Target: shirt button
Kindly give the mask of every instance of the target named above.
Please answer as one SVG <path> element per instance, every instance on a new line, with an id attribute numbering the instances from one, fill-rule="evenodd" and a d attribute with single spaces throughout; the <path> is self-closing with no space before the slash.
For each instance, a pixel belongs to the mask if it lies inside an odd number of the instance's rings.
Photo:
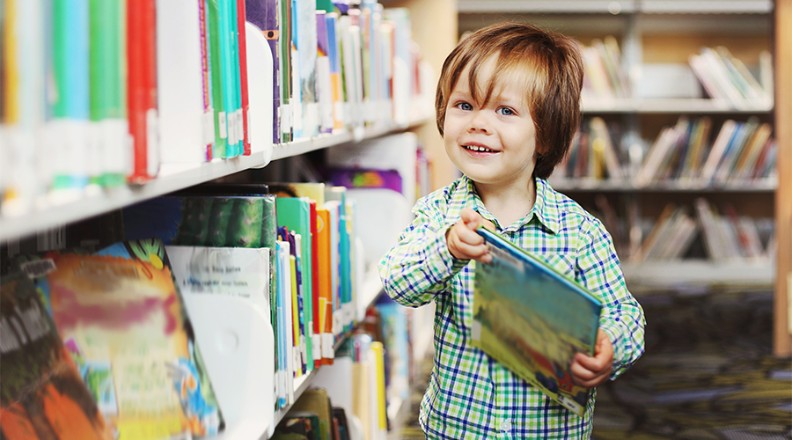
<path id="1" fill-rule="evenodd" d="M 506 420 L 502 422 L 501 421 L 500 428 L 503 431 L 510 431 L 512 427 L 511 421 L 510 420 Z"/>

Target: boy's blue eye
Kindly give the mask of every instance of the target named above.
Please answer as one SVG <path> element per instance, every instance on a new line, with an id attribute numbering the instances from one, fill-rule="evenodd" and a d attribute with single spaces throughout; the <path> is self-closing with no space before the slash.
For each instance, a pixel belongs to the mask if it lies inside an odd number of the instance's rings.
<path id="1" fill-rule="evenodd" d="M 466 102 L 462 102 L 458 104 L 456 106 L 462 110 L 466 110 L 467 111 L 472 110 L 472 106 L 468 103 Z"/>
<path id="2" fill-rule="evenodd" d="M 502 107 L 497 110 L 501 113 L 501 114 L 507 116 L 513 115 L 516 113 L 510 108 L 506 107 Z"/>

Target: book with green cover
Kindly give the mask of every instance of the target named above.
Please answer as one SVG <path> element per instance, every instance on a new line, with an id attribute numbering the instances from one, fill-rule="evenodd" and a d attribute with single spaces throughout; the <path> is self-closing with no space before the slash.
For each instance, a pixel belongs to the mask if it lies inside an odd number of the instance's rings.
<path id="1" fill-rule="evenodd" d="M 309 357 L 307 364 L 307 371 L 311 371 L 314 365 L 313 358 L 313 344 L 312 340 L 313 330 L 313 315 L 312 254 L 312 243 L 310 209 L 310 202 L 309 198 L 277 197 L 275 201 L 276 205 L 276 215 L 278 227 L 284 226 L 302 237 L 301 241 L 300 256 L 301 284 L 303 295 L 305 323 L 306 347 L 306 352 Z"/>
<path id="2" fill-rule="evenodd" d="M 492 263 L 475 263 L 475 275 L 473 309 L 472 343 L 523 379 L 578 415 L 583 415 L 590 389 L 574 384 L 570 372 L 570 364 L 575 354 L 580 351 L 593 356 L 599 325 L 599 319 L 602 306 L 600 300 L 588 290 L 557 272 L 541 260 L 513 244 L 503 237 L 485 228 L 478 228 L 478 232 L 490 247 Z"/>

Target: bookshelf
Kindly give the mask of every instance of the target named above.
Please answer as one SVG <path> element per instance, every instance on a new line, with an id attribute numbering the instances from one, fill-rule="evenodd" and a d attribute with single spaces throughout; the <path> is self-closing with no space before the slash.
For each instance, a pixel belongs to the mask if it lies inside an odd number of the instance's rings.
<path id="1" fill-rule="evenodd" d="M 773 352 L 780 356 L 792 356 L 792 313 L 789 306 L 792 301 L 792 281 L 789 276 L 792 271 L 792 127 L 788 124 L 792 117 L 792 55 L 789 44 L 792 39 L 792 0 L 778 0 L 775 5 L 776 78 L 778 78 L 776 92 L 776 134 L 779 144 L 778 174 L 780 183 L 775 194 L 776 208 L 776 229 L 778 244 L 776 260 L 777 274 L 775 284 L 774 323 L 774 335 Z"/>
<path id="2" fill-rule="evenodd" d="M 383 23 L 381 45 L 375 48 L 392 56 L 389 67 L 399 71 L 386 78 L 385 69 L 372 69 L 378 74 L 364 80 L 379 83 L 391 98 L 368 102 L 383 97 L 361 96 L 359 102 L 335 102 L 338 106 L 352 104 L 344 109 L 350 118 L 329 133 L 315 135 L 307 134 L 294 141 L 273 144 L 271 140 L 272 112 L 272 61 L 269 48 L 260 30 L 242 19 L 239 25 L 248 38 L 247 71 L 261 82 L 251 82 L 251 109 L 262 110 L 244 121 L 251 124 L 251 145 L 257 132 L 252 154 L 223 159 L 218 157 L 203 163 L 206 137 L 194 142 L 176 138 L 194 153 L 190 163 L 162 163 L 156 176 L 142 183 L 128 184 L 122 182 L 111 188 L 88 186 L 73 192 L 53 194 L 46 180 L 42 179 L 39 193 L 21 208 L 0 213 L 0 252 L 17 252 L 56 229 L 63 236 L 63 227 L 96 217 L 104 221 L 103 215 L 160 196 L 166 195 L 224 177 L 243 176 L 247 170 L 266 168 L 276 161 L 290 165 L 285 159 L 325 149 L 353 144 L 415 129 L 432 121 L 431 99 L 418 92 L 417 82 L 424 78 L 423 66 L 409 63 L 409 67 L 398 63 L 403 61 L 386 43 L 385 38 L 402 41 L 393 34 L 405 21 Z M 293 403 L 276 410 L 273 400 L 278 397 L 260 390 L 275 390 L 273 367 L 273 326 L 269 316 L 239 298 L 198 294 L 198 299 L 185 300 L 197 337 L 204 348 L 202 352 L 218 401 L 222 400 L 227 429 L 219 439 L 269 438 L 277 425 L 287 414 Z M 335 349 L 350 336 L 383 291 L 375 266 L 361 262 L 349 270 L 360 276 L 349 310 L 352 331 L 335 336 Z M 150 135 L 157 129 L 162 139 L 167 131 L 172 141 L 176 132 L 206 135 L 205 121 L 193 119 L 194 124 L 181 122 L 174 124 L 163 118 L 159 126 L 152 125 Z M 295 379 L 293 389 L 294 401 L 315 384 L 318 368 Z M 0 142 L 3 154 L 8 154 L 5 143 L 14 128 L 4 113 L 0 115 Z M 7 184 L 7 163 L 0 163 L 0 184 Z M 40 125 L 24 126 L 25 135 L 43 130 L 43 117 Z M 418 50 L 408 47 L 408 59 L 418 58 Z M 388 412 L 396 415 L 403 402 L 396 402 Z M 0 186 L 0 196 L 15 196 L 4 186 Z M 358 64 L 353 69 L 369 71 L 369 65 Z M 378 8 L 377 2 L 368 1 L 364 7 Z M 169 18 L 178 17 L 183 11 L 171 11 Z M 38 159 L 46 158 L 46 153 L 37 150 Z M 385 56 L 371 56 L 384 64 Z M 6 25 L 5 16 L 0 15 L 0 24 Z M 409 17 L 399 16 L 392 19 L 405 18 L 409 27 Z M 409 105 L 396 110 L 404 101 Z M 374 29 L 375 18 L 368 23 Z M 251 51 L 251 39 L 257 51 Z M 351 113 L 360 113 L 353 121 Z M 389 215 L 396 213 L 390 205 Z M 251 52 L 263 58 L 250 57 Z M 363 87 L 362 83 L 346 85 Z M 230 9 L 238 2 L 229 2 Z M 383 225 L 374 225 L 381 232 Z M 331 131 L 323 125 L 322 132 Z M 401 88 L 397 90 L 397 75 Z"/>
<path id="3" fill-rule="evenodd" d="M 278 160 L 333 146 L 356 142 L 406 130 L 424 123 L 428 118 L 429 110 L 423 109 L 415 114 L 408 124 L 383 124 L 351 130 L 343 130 L 336 133 L 322 135 L 308 139 L 274 145 L 272 149 L 228 160 L 216 160 L 211 162 L 198 164 L 164 164 L 158 177 L 143 185 L 131 185 L 83 194 L 71 200 L 61 201 L 44 201 L 32 211 L 19 216 L 10 216 L 0 217 L 0 243 L 13 239 L 18 239 L 45 230 L 105 213 L 155 197 L 183 189 L 253 168 L 260 168 L 269 164 L 271 160 Z"/>
<path id="4" fill-rule="evenodd" d="M 694 289 L 774 289 L 776 294 L 773 350 L 778 356 L 792 355 L 789 301 L 792 265 L 792 161 L 789 156 L 792 146 L 792 133 L 787 123 L 792 117 L 792 91 L 788 78 L 792 77 L 792 61 L 788 44 L 792 39 L 792 2 L 767 0 L 741 1 L 734 0 L 693 2 L 678 0 L 608 1 L 585 0 L 564 2 L 503 0 L 487 2 L 458 0 L 458 34 L 501 20 L 526 20 L 574 36 L 585 45 L 609 35 L 615 36 L 621 50 L 621 67 L 634 88 L 630 97 L 584 97 L 582 104 L 583 118 L 602 117 L 609 127 L 617 127 L 614 143 L 625 157 L 634 143 L 646 152 L 662 128 L 673 125 L 679 117 L 712 119 L 714 134 L 725 120 L 745 121 L 752 119 L 772 125 L 777 145 L 776 171 L 774 176 L 744 181 L 727 180 L 719 183 L 672 180 L 662 180 L 636 186 L 632 179 L 550 178 L 555 187 L 592 206 L 597 196 L 637 205 L 639 214 L 650 219 L 657 216 L 666 202 L 691 203 L 697 196 L 722 203 L 733 203 L 741 215 L 766 221 L 773 225 L 775 244 L 765 259 L 753 263 L 749 260 L 719 261 L 698 258 L 684 260 L 625 263 L 625 274 L 631 284 L 641 289 L 660 291 Z M 679 75 L 678 66 L 687 66 L 689 57 L 703 46 L 726 46 L 735 57 L 752 66 L 754 76 L 759 76 L 760 51 L 773 52 L 774 87 L 769 91 L 775 98 L 770 102 L 751 101 L 739 106 L 726 99 L 711 99 L 702 88 L 698 96 L 691 94 L 663 96 L 657 89 L 700 87 L 693 75 L 676 82 L 658 75 L 671 64 L 673 75 Z"/>

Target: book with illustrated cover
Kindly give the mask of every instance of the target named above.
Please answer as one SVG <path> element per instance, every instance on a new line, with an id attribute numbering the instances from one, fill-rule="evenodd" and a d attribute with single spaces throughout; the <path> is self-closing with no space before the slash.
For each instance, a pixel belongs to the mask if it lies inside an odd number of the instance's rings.
<path id="1" fill-rule="evenodd" d="M 583 352 L 593 356 L 602 305 L 599 299 L 586 289 L 562 275 L 540 260 L 514 245 L 498 234 L 481 227 L 477 231 L 489 245 L 493 261 L 487 264 L 476 264 L 472 332 L 473 345 L 481 349 L 508 368 L 515 374 L 544 392 L 557 402 L 579 415 L 583 414 L 589 395 L 589 389 L 573 383 L 569 368 L 575 352 Z"/>
<path id="2" fill-rule="evenodd" d="M 0 364 L 2 368 L 2 380 L 0 384 L 0 438 L 14 440 L 43 438 L 52 439 L 112 439 L 112 433 L 107 426 L 92 394 L 84 383 L 85 374 L 77 369 L 33 283 L 25 276 L 19 273 L 4 276 L 0 287 Z"/>
<path id="3" fill-rule="evenodd" d="M 119 242 L 95 254 L 49 253 L 41 261 L 49 261 L 50 269 L 36 274 L 26 273 L 37 278 L 37 285 L 48 304 L 59 333 L 78 368 L 92 372 L 84 380 L 96 399 L 99 409 L 116 436 L 122 438 L 174 438 L 182 436 L 198 437 L 216 435 L 223 425 L 223 419 L 207 376 L 180 293 L 174 282 L 162 242 L 158 240 Z"/>

